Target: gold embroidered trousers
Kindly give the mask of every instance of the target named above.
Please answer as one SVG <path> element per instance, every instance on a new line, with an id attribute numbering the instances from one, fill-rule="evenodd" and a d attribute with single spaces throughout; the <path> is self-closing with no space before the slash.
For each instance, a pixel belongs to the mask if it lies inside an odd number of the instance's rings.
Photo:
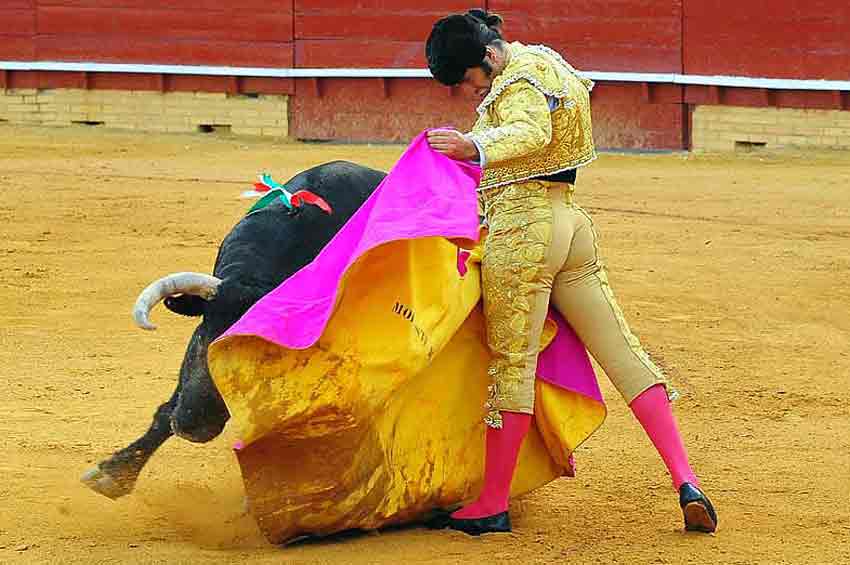
<path id="1" fill-rule="evenodd" d="M 482 259 L 482 281 L 489 347 L 492 354 L 489 372 L 492 379 L 486 421 L 490 427 L 501 427 L 501 411 L 533 413 L 535 372 L 542 331 L 550 301 L 569 323 L 628 403 L 654 384 L 667 384 L 662 372 L 649 358 L 637 338 L 630 330 L 610 288 L 599 253 L 597 235 L 589 215 L 573 203 L 572 187 L 564 183 L 532 180 L 485 190 L 481 194 L 481 201 L 489 226 Z"/>

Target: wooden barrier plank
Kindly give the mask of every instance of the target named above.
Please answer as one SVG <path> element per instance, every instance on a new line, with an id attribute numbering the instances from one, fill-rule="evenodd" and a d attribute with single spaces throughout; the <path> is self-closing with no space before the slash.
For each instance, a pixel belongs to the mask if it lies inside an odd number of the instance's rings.
<path id="1" fill-rule="evenodd" d="M 417 3 L 410 0 L 295 0 L 295 21 L 296 39 L 345 38 L 387 40 L 425 41 L 435 21 L 448 14 L 464 12 L 477 4 L 483 6 L 484 2 L 465 2 L 457 0 L 439 0 L 435 2 Z"/>
<path id="2" fill-rule="evenodd" d="M 34 45 L 31 36 L 23 35 L 15 35 L 0 33 L 0 59 L 13 60 L 34 60 L 36 55 Z"/>
<path id="3" fill-rule="evenodd" d="M 697 0 L 686 0 L 684 17 L 684 72 L 691 74 L 732 75 L 810 79 L 846 79 L 850 74 L 850 42 L 847 37 L 850 26 L 850 3 L 838 0 L 814 0 L 805 3 L 792 0 L 737 2 L 730 0 L 718 0 L 708 3 Z"/>
<path id="4" fill-rule="evenodd" d="M 295 13 L 322 12 L 332 13 L 336 12 L 357 13 L 404 13 L 412 15 L 428 12 L 444 15 L 463 12 L 474 7 L 484 7 L 487 2 L 479 0 L 470 0 L 465 2 L 461 0 L 430 0 L 426 2 L 415 2 L 411 0 L 295 0 Z"/>
<path id="5" fill-rule="evenodd" d="M 256 42 L 265 41 L 286 42 L 293 38 L 292 14 L 239 10 L 212 11 L 176 9 L 79 8 L 59 7 L 40 7 L 38 11 L 38 33 L 61 36 L 94 35 L 105 37 L 137 37 L 146 39 L 161 38 L 190 39 L 202 39 Z"/>
<path id="6" fill-rule="evenodd" d="M 404 15 L 386 14 L 326 14 L 297 14 L 295 18 L 295 36 L 299 39 L 320 39 L 325 38 L 381 41 L 386 40 L 417 41 L 424 44 L 433 25 L 440 15 L 428 13 L 420 13 Z"/>
<path id="7" fill-rule="evenodd" d="M 172 9 L 176 8 L 195 11 L 221 11 L 228 8 L 222 8 L 222 6 L 233 5 L 233 10 L 277 12 L 282 13 L 293 13 L 293 0 L 240 0 L 237 8 L 235 3 L 231 4 L 216 0 L 179 0 L 179 4 L 173 0 L 38 0 L 38 6 L 42 7 L 53 6 L 58 6 L 76 8 L 127 8 L 150 9 Z M 16 2 L 26 1 L 33 5 L 35 0 L 11 0 Z"/>
<path id="8" fill-rule="evenodd" d="M 3 5 L 4 9 L 15 9 L 30 10 L 34 9 L 35 5 L 35 0 L 4 0 Z"/>
<path id="9" fill-rule="evenodd" d="M 295 94 L 295 85 L 293 79 L 272 78 L 264 77 L 241 77 L 241 91 L 245 93 L 266 94 Z"/>
<path id="10" fill-rule="evenodd" d="M 295 45 L 295 62 L 298 67 L 327 68 L 343 67 L 412 68 L 424 68 L 426 64 L 424 53 L 424 44 L 420 41 L 378 41 L 356 40 L 296 40 Z"/>
<path id="11" fill-rule="evenodd" d="M 35 71 L 13 71 L 6 73 L 6 88 L 11 89 L 32 89 L 39 88 L 39 80 L 40 82 L 39 72 Z"/>
<path id="12" fill-rule="evenodd" d="M 580 3 L 566 4 L 559 0 L 490 0 L 488 4 L 491 11 L 498 13 L 506 20 L 502 30 L 506 38 L 534 44 L 543 43 L 557 50 L 578 68 L 602 71 L 660 72 L 682 72 L 681 39 L 682 0 L 587 0 Z"/>
<path id="13" fill-rule="evenodd" d="M 67 61 L 94 61 L 106 63 L 132 63 L 280 67 L 285 68 L 293 66 L 293 47 L 291 43 L 252 42 L 158 39 L 90 36 L 45 35 L 36 37 L 35 43 L 40 60 Z"/>
<path id="14" fill-rule="evenodd" d="M 35 15 L 32 10 L 18 9 L 7 9 L 5 6 L 0 8 L 0 33 L 10 36 L 32 36 L 35 32 Z"/>

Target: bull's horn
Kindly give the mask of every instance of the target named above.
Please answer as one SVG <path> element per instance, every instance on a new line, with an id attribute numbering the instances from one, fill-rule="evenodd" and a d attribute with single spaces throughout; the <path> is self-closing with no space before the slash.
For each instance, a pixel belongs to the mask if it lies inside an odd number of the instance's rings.
<path id="1" fill-rule="evenodd" d="M 207 300 L 215 296 L 217 287 L 222 281 L 218 278 L 207 274 L 190 272 L 183 272 L 168 275 L 152 283 L 141 292 L 134 305 L 133 314 L 136 323 L 140 328 L 153 331 L 157 327 L 152 324 L 149 318 L 151 309 L 166 297 L 182 294 L 187 294 L 199 296 Z"/>

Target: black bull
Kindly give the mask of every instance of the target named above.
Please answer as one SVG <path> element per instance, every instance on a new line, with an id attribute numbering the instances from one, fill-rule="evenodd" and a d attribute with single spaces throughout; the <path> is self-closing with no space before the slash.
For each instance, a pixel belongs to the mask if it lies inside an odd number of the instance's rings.
<path id="1" fill-rule="evenodd" d="M 157 409 L 150 427 L 143 436 L 100 463 L 82 477 L 83 482 L 97 492 L 111 498 L 118 498 L 131 492 L 143 467 L 156 450 L 173 434 L 197 443 L 209 442 L 220 434 L 230 416 L 224 403 L 210 376 L 206 362 L 208 345 L 244 314 L 249 307 L 295 272 L 310 262 L 369 196 L 384 177 L 385 173 L 347 162 L 337 161 L 318 166 L 298 174 L 286 184 L 291 192 L 307 189 L 327 200 L 334 212 L 328 215 L 315 206 L 305 205 L 290 212 L 280 201 L 243 218 L 225 238 L 220 247 L 212 275 L 219 281 L 211 298 L 185 293 L 170 293 L 164 297 L 165 306 L 178 314 L 202 317 L 189 342 L 180 370 L 178 384 L 171 398 Z"/>

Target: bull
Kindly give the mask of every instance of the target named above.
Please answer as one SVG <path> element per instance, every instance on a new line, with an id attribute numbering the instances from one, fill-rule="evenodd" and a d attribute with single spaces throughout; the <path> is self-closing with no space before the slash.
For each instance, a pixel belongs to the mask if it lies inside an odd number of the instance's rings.
<path id="1" fill-rule="evenodd" d="M 139 295 L 134 308 L 135 323 L 144 329 L 154 329 L 150 316 L 151 309 L 160 302 L 177 314 L 202 318 L 189 341 L 179 372 L 177 387 L 171 397 L 156 410 L 150 427 L 141 437 L 85 473 L 81 480 L 95 491 L 114 500 L 131 493 L 145 464 L 161 445 L 174 435 L 195 443 L 206 443 L 220 435 L 230 416 L 227 408 L 211 377 L 207 364 L 207 347 L 243 315 L 253 304 L 314 258 L 372 193 L 386 175 L 382 172 L 345 161 L 336 161 L 314 167 L 299 174 L 286 183 L 289 190 L 295 192 L 308 189 L 328 202 L 334 211 L 330 215 L 312 206 L 290 209 L 277 202 L 244 217 L 224 239 L 218 251 L 212 275 L 197 273 L 179 273 L 167 276 L 152 283 Z"/>

